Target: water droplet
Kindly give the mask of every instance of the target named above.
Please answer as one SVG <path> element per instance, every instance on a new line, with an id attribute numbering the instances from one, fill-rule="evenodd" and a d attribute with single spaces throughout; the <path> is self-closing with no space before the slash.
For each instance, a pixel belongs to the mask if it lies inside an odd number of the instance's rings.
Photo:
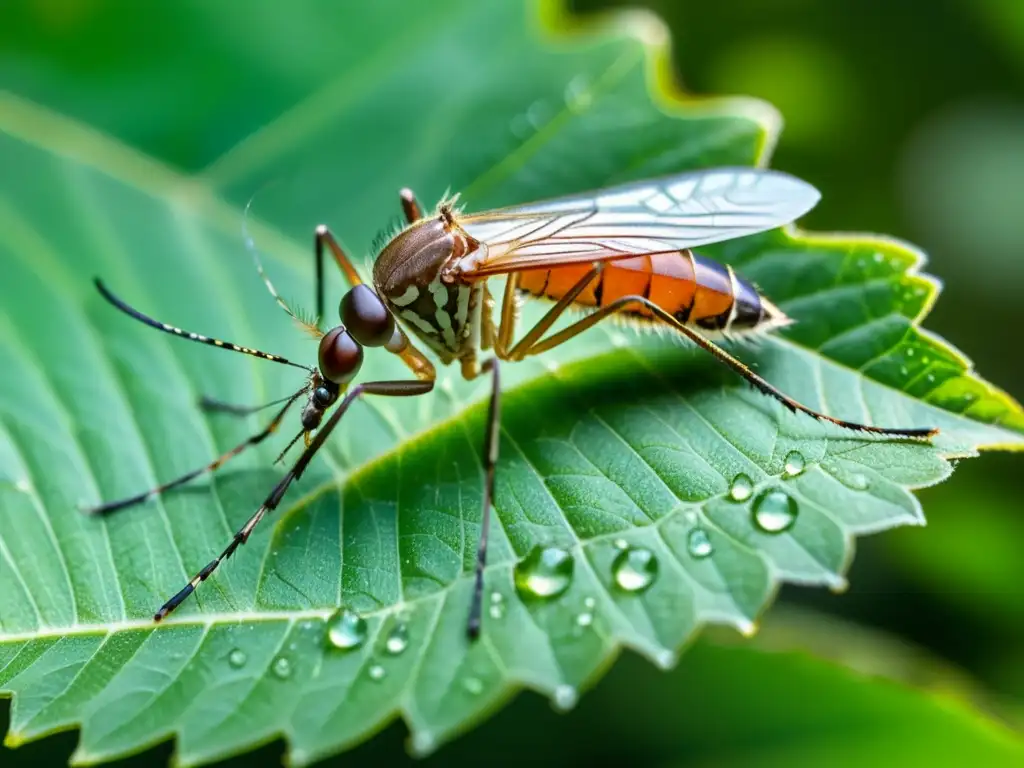
<path id="1" fill-rule="evenodd" d="M 884 259 L 883 253 L 879 252 L 875 252 L 873 256 L 873 260 L 877 263 L 881 263 Z"/>
<path id="2" fill-rule="evenodd" d="M 483 683 L 479 678 L 473 677 L 468 677 L 463 682 L 464 689 L 469 693 L 473 695 L 479 695 L 483 690 Z"/>
<path id="3" fill-rule="evenodd" d="M 933 374 L 927 374 L 926 379 L 927 383 L 931 384 L 935 382 L 935 375 Z"/>
<path id="4" fill-rule="evenodd" d="M 687 540 L 687 549 L 690 555 L 697 559 L 703 559 L 709 556 L 713 553 L 713 545 L 707 532 L 702 528 L 694 528 L 689 532 Z"/>
<path id="5" fill-rule="evenodd" d="M 866 490 L 869 485 L 869 480 L 864 474 L 858 473 L 854 473 L 849 478 L 849 486 L 855 490 Z"/>
<path id="6" fill-rule="evenodd" d="M 412 752 L 419 757 L 423 757 L 433 751 L 436 746 L 436 738 L 434 734 L 428 731 L 418 731 L 412 736 L 411 743 Z"/>
<path id="7" fill-rule="evenodd" d="M 348 650 L 360 647 L 365 642 L 368 632 L 367 622 L 353 611 L 346 609 L 340 609 L 332 615 L 327 624 L 327 639 L 330 645 L 337 649 Z"/>
<path id="8" fill-rule="evenodd" d="M 574 707 L 578 700 L 578 692 L 574 687 L 566 684 L 563 684 L 556 687 L 553 696 L 553 700 L 556 708 L 562 711 L 566 711 Z"/>
<path id="9" fill-rule="evenodd" d="M 666 649 L 657 652 L 654 659 L 656 665 L 663 670 L 669 670 L 676 664 L 676 657 L 674 653 Z"/>
<path id="10" fill-rule="evenodd" d="M 921 359 L 921 364 L 923 365 L 927 365 L 930 363 L 930 359 L 927 355 L 923 355 Z"/>
<path id="11" fill-rule="evenodd" d="M 698 519 L 697 513 L 693 510 L 687 510 L 683 515 L 683 521 L 686 526 L 691 527 L 697 523 Z"/>
<path id="12" fill-rule="evenodd" d="M 796 500 L 781 490 L 773 489 L 767 489 L 758 496 L 752 507 L 752 514 L 755 525 L 763 531 L 769 533 L 781 533 L 792 527 L 796 520 L 799 511 Z"/>
<path id="13" fill-rule="evenodd" d="M 15 482 L 15 489 L 20 492 L 28 494 L 32 491 L 32 486 L 29 480 L 22 478 Z"/>
<path id="14" fill-rule="evenodd" d="M 901 366 L 900 371 L 900 377 L 904 377 L 908 376 L 909 372 L 909 369 L 905 366 Z"/>
<path id="15" fill-rule="evenodd" d="M 748 619 L 743 619 L 736 622 L 736 629 L 745 637 L 752 637 L 756 635 L 759 630 L 759 625 L 755 622 Z"/>
<path id="16" fill-rule="evenodd" d="M 596 605 L 596 600 L 592 597 L 587 597 L 584 601 L 584 607 L 588 610 L 593 610 Z"/>
<path id="17" fill-rule="evenodd" d="M 490 600 L 492 604 L 498 604 L 504 601 L 503 595 L 499 592 L 496 591 L 491 593 Z"/>
<path id="18" fill-rule="evenodd" d="M 534 129 L 540 129 L 550 118 L 550 109 L 543 101 L 536 101 L 529 106 L 526 112 L 526 119 Z"/>
<path id="19" fill-rule="evenodd" d="M 274 674 L 281 679 L 287 679 L 290 675 L 292 671 L 292 666 L 290 661 L 285 656 L 276 657 L 272 667 Z"/>
<path id="20" fill-rule="evenodd" d="M 511 133 L 520 139 L 526 139 L 534 132 L 529 120 L 525 114 L 518 114 L 511 119 L 510 126 Z"/>
<path id="21" fill-rule="evenodd" d="M 908 348 L 906 351 L 906 357 L 910 358 L 914 356 L 915 352 L 916 351 L 912 348 Z"/>
<path id="22" fill-rule="evenodd" d="M 805 461 L 803 455 L 797 451 L 791 451 L 786 456 L 784 464 L 784 475 L 787 477 L 793 477 L 803 473 L 805 466 Z"/>
<path id="23" fill-rule="evenodd" d="M 543 598 L 553 598 L 564 593 L 571 583 L 575 562 L 572 554 L 562 548 L 535 546 L 515 568 L 514 579 L 517 590 L 526 597 Z"/>
<path id="24" fill-rule="evenodd" d="M 624 538 L 619 538 L 614 541 L 614 545 L 616 549 L 623 550 L 628 547 L 628 543 Z"/>
<path id="25" fill-rule="evenodd" d="M 566 87 L 564 96 L 566 104 L 570 111 L 577 112 L 586 109 L 592 102 L 593 97 L 589 90 L 589 84 L 585 75 L 578 75 L 569 82 Z"/>
<path id="26" fill-rule="evenodd" d="M 579 614 L 576 618 L 576 624 L 581 627 L 588 627 L 592 624 L 593 620 L 593 614 L 589 612 L 584 612 Z"/>
<path id="27" fill-rule="evenodd" d="M 229 653 L 228 660 L 229 663 L 232 668 L 239 669 L 243 667 L 247 662 L 247 654 L 240 649 L 236 648 Z"/>
<path id="28" fill-rule="evenodd" d="M 497 620 L 502 618 L 505 614 L 505 608 L 504 604 L 500 603 L 492 603 L 489 609 L 489 613 L 490 617 Z"/>
<path id="29" fill-rule="evenodd" d="M 385 677 L 385 671 L 383 667 L 379 664 L 375 664 L 370 666 L 368 670 L 368 674 L 371 679 L 378 681 Z"/>
<path id="30" fill-rule="evenodd" d="M 830 591 L 835 594 L 841 594 L 846 592 L 849 588 L 849 582 L 845 577 L 835 574 L 830 576 L 827 586 Z"/>
<path id="31" fill-rule="evenodd" d="M 753 482 L 747 474 L 740 473 L 734 477 L 729 490 L 730 497 L 735 501 L 741 502 L 749 499 L 753 491 Z"/>
<path id="32" fill-rule="evenodd" d="M 659 567 L 659 563 L 652 550 L 637 547 L 624 550 L 617 555 L 612 564 L 612 569 L 615 582 L 622 589 L 628 592 L 642 592 L 651 586 L 657 578 Z"/>
<path id="33" fill-rule="evenodd" d="M 398 655 L 405 651 L 409 643 L 409 637 L 407 625 L 403 622 L 399 622 L 392 628 L 385 641 L 385 650 L 392 655 Z"/>

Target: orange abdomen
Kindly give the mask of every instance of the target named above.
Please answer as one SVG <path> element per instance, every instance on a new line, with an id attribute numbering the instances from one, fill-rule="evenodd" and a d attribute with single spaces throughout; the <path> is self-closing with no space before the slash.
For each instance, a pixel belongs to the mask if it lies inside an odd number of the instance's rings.
<path id="1" fill-rule="evenodd" d="M 644 297 L 682 322 L 710 329 L 751 329 L 764 317 L 764 308 L 760 296 L 754 287 L 721 264 L 688 251 L 646 255 L 605 262 L 603 270 L 576 299 L 576 304 L 602 308 L 628 296 Z M 522 272 L 519 277 L 519 287 L 535 295 L 557 300 L 571 290 L 592 268 L 590 263 Z M 651 311 L 638 302 L 623 306 L 622 312 L 651 317 Z"/>

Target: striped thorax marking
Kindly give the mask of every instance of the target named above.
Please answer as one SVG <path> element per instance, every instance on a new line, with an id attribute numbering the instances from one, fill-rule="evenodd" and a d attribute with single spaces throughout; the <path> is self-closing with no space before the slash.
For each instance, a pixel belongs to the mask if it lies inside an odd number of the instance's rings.
<path id="1" fill-rule="evenodd" d="M 421 220 L 399 233 L 383 250 L 374 264 L 374 282 L 378 293 L 402 322 L 447 363 L 470 354 L 473 341 L 474 309 L 480 301 L 481 289 L 479 285 L 461 279 L 458 267 L 463 259 L 472 257 L 481 246 L 462 231 L 449 212 L 442 211 L 437 217 Z"/>

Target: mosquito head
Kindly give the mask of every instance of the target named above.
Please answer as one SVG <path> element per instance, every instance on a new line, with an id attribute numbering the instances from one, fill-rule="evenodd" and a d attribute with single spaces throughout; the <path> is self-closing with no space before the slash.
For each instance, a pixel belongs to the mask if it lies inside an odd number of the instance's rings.
<path id="1" fill-rule="evenodd" d="M 324 414 L 337 400 L 341 392 L 342 387 L 324 378 L 320 372 L 314 371 L 311 376 L 308 388 L 309 396 L 301 415 L 301 423 L 303 428 L 307 433 L 319 427 Z"/>

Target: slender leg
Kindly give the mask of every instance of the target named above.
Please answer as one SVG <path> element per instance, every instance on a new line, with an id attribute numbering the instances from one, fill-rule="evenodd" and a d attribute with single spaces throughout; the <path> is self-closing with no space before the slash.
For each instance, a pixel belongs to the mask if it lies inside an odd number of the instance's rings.
<path id="1" fill-rule="evenodd" d="M 293 399 L 292 397 L 281 398 L 258 406 L 247 406 L 235 404 L 224 401 L 204 395 L 199 399 L 198 404 L 201 409 L 208 412 L 223 413 L 241 417 L 247 416 Z"/>
<path id="2" fill-rule="evenodd" d="M 516 292 L 519 281 L 519 272 L 510 272 L 507 277 L 505 287 L 495 348 L 500 357 L 507 353 L 512 344 L 518 319 L 518 306 Z"/>
<path id="3" fill-rule="evenodd" d="M 316 272 L 316 303 L 318 320 L 323 318 L 324 302 L 324 270 L 323 266 L 324 246 L 328 247 L 351 288 L 363 282 L 354 266 L 326 225 L 321 225 L 316 228 L 315 237 Z M 422 211 L 412 191 L 407 188 L 400 190 L 401 205 L 406 219 L 410 224 L 422 218 Z"/>
<path id="4" fill-rule="evenodd" d="M 388 351 L 399 356 L 403 362 L 420 381 L 434 381 L 436 377 L 436 369 L 432 362 L 409 341 L 408 337 L 402 329 L 396 326 L 396 335 L 392 342 L 385 347 Z"/>
<path id="5" fill-rule="evenodd" d="M 316 303 L 318 319 L 322 319 L 324 315 L 324 270 L 323 265 L 324 245 L 330 250 L 350 287 L 362 284 L 362 280 L 354 266 L 326 225 L 321 225 L 316 228 L 315 235 L 316 279 Z"/>
<path id="6" fill-rule="evenodd" d="M 269 424 L 262 430 L 244 441 L 205 466 L 189 472 L 171 481 L 134 496 L 100 505 L 84 511 L 90 514 L 107 514 L 145 501 L 159 494 L 176 487 L 204 474 L 214 472 L 230 459 L 240 454 L 248 447 L 257 445 L 276 431 L 289 408 L 304 391 L 304 389 L 291 396 Z"/>
<path id="7" fill-rule="evenodd" d="M 161 607 L 154 616 L 154 621 L 161 621 L 181 604 L 204 581 L 214 572 L 221 562 L 231 556 L 238 547 L 245 544 L 252 532 L 267 513 L 275 510 L 292 482 L 299 479 L 315 454 L 323 444 L 353 401 L 365 394 L 388 396 L 415 396 L 427 393 L 433 388 L 433 381 L 382 381 L 359 384 L 347 393 L 331 417 L 304 451 L 291 469 L 276 485 L 259 508 L 238 531 L 224 551 L 197 573 L 188 584 Z"/>
<path id="8" fill-rule="evenodd" d="M 423 218 L 423 213 L 411 189 L 407 188 L 403 188 L 400 193 L 401 204 L 407 223 L 411 224 Z"/>
<path id="9" fill-rule="evenodd" d="M 505 359 L 514 360 L 520 360 L 526 356 L 528 350 L 536 344 L 543 335 L 573 303 L 575 300 L 600 273 L 604 267 L 600 264 L 596 264 L 593 269 L 586 273 L 541 319 L 512 349 L 507 351 Z M 502 321 L 504 326 L 506 319 L 503 311 Z"/>
<path id="10" fill-rule="evenodd" d="M 481 524 L 481 531 L 478 545 L 471 605 L 467 626 L 467 633 L 470 639 L 476 639 L 480 635 L 485 567 L 494 494 L 495 470 L 498 458 L 500 430 L 500 389 L 499 361 L 492 357 L 483 364 L 481 371 L 490 370 L 492 377 L 492 392 L 489 405 L 483 450 L 485 478 Z"/>
<path id="11" fill-rule="evenodd" d="M 928 438 L 937 433 L 938 429 L 920 428 L 890 428 L 867 425 L 841 420 L 813 410 L 786 395 L 737 359 L 706 338 L 696 330 L 685 325 L 652 301 L 642 296 L 635 295 L 623 297 L 599 309 L 541 342 L 536 339 L 540 334 L 529 333 L 527 337 L 535 340 L 526 348 L 521 341 L 512 351 L 518 359 L 547 351 L 565 342 L 616 312 L 632 304 L 645 307 L 657 317 L 684 335 L 742 377 L 764 394 L 777 400 L 793 412 L 799 411 L 818 419 L 849 429 L 879 434 L 917 438 Z"/>

